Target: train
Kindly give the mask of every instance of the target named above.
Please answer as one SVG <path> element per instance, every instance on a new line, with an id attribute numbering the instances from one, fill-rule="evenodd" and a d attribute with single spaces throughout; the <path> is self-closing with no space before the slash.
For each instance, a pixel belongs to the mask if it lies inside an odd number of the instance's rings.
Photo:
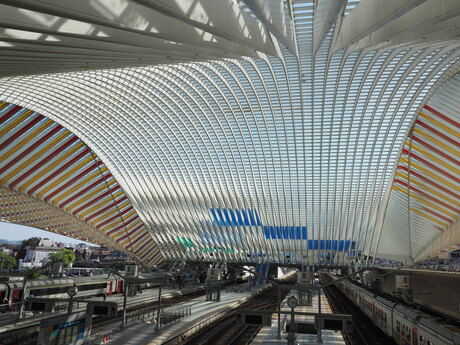
<path id="1" fill-rule="evenodd" d="M 78 298 L 85 298 L 97 296 L 101 296 L 104 292 L 110 295 L 123 293 L 123 280 L 115 276 L 107 279 L 103 278 L 73 277 L 75 278 L 43 279 L 31 280 L 27 282 L 24 297 L 56 298 L 57 299 L 69 297 L 67 293 L 69 287 L 76 285 L 78 289 Z M 22 280 L 14 281 L 0 281 L 0 301 L 3 305 L 7 304 L 13 307 L 21 301 L 24 286 Z"/>
<path id="2" fill-rule="evenodd" d="M 441 318 L 420 311 L 395 300 L 391 300 L 354 283 L 348 280 L 343 280 L 337 283 L 337 285 L 344 295 L 356 305 L 364 313 L 387 335 L 393 338 L 398 345 L 460 345 L 460 329 L 455 325 L 447 325 L 438 320 Z"/>

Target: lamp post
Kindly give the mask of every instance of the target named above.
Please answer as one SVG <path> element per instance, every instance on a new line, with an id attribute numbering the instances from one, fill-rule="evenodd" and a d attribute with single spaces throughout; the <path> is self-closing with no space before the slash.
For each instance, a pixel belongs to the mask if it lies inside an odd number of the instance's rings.
<path id="1" fill-rule="evenodd" d="M 298 302 L 297 298 L 293 295 L 287 299 L 287 304 L 291 309 L 291 319 L 288 336 L 287 337 L 287 344 L 290 345 L 294 345 L 296 344 L 295 339 L 296 341 L 295 328 L 296 328 L 295 321 L 295 316 L 294 309 L 298 306 Z"/>
<path id="2" fill-rule="evenodd" d="M 73 297 L 78 293 L 78 289 L 76 285 L 74 283 L 74 285 L 70 287 L 67 289 L 67 293 L 69 297 L 68 311 L 66 312 L 69 314 L 71 314 L 73 309 Z"/>

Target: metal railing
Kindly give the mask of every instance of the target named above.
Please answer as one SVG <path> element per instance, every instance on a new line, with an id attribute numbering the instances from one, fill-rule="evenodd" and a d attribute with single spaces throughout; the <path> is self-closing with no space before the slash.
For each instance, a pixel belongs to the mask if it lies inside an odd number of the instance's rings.
<path id="1" fill-rule="evenodd" d="M 118 325 L 106 330 L 101 331 L 91 335 L 90 340 L 84 344 L 104 344 L 110 342 L 114 334 L 124 329 L 143 323 L 149 323 L 155 325 L 158 323 L 157 316 L 157 308 L 154 308 L 129 314 L 126 318 L 126 325 L 122 327 Z M 168 307 L 162 307 L 160 314 L 160 323 L 157 328 L 168 326 L 192 314 L 192 307 L 199 302 L 194 303 L 184 302 L 184 303 Z"/>

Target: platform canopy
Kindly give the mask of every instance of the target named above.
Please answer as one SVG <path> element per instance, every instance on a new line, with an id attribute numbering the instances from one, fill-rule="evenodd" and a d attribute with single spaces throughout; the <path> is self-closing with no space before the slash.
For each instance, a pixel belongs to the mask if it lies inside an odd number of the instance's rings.
<path id="1" fill-rule="evenodd" d="M 0 3 L 0 220 L 22 223 L 113 246 L 129 252 L 148 265 L 159 265 L 162 261 L 191 260 L 260 263 L 343 264 L 386 258 L 412 263 L 460 245 L 459 97 L 460 83 L 460 1 L 445 0 L 187 0 L 10 0 Z"/>

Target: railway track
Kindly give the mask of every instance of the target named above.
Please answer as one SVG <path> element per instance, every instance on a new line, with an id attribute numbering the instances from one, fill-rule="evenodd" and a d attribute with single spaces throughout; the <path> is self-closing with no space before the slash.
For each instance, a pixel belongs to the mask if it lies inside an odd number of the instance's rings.
<path id="1" fill-rule="evenodd" d="M 186 339 L 182 344 L 193 345 L 202 345 L 206 344 L 221 345 L 238 345 L 249 344 L 261 329 L 261 326 L 252 326 L 237 324 L 236 321 L 236 309 L 226 316 L 216 321 L 194 335 Z M 263 293 L 256 296 L 239 307 L 238 309 L 242 308 L 247 309 L 270 310 L 275 311 L 277 304 L 277 287 L 270 287 Z M 288 291 L 284 291 L 281 296 L 282 300 L 290 292 Z"/>
<path id="2" fill-rule="evenodd" d="M 388 337 L 376 326 L 375 326 L 369 318 L 365 315 L 350 301 L 341 292 L 336 286 L 333 285 L 322 289 L 326 296 L 334 313 L 349 314 L 353 316 L 353 332 L 350 333 L 342 332 L 347 345 L 397 345 L 392 339 Z M 328 281 L 325 278 L 324 282 Z"/>

